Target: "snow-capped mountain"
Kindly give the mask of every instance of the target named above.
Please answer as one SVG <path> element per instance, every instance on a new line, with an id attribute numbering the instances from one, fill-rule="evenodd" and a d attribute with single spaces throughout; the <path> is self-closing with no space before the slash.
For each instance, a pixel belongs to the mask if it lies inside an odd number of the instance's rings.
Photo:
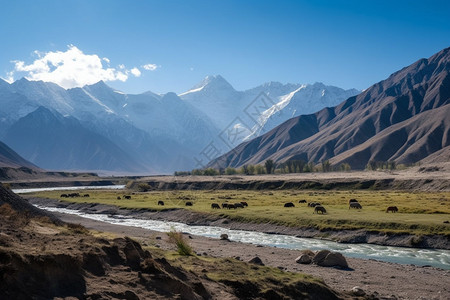
<path id="1" fill-rule="evenodd" d="M 6 138 L 20 155 L 43 168 L 89 170 L 89 165 L 95 170 L 165 173 L 205 166 L 208 161 L 224 153 L 247 138 L 258 135 L 291 117 L 336 104 L 357 93 L 356 90 L 344 90 L 317 83 L 312 85 L 268 83 L 246 91 L 237 91 L 220 75 L 207 77 L 192 89 L 178 95 L 171 93 L 160 95 L 150 92 L 134 95 L 115 90 L 101 81 L 95 84 L 67 90 L 52 83 L 22 79 L 10 84 L 0 79 L 0 139 Z M 36 122 L 32 135 L 26 134 L 31 120 L 35 120 L 40 116 L 45 116 L 59 122 Z M 52 148 L 58 160 L 51 160 L 48 156 L 48 143 L 56 144 L 58 140 L 64 140 L 70 151 L 62 144 Z M 51 133 L 52 124 L 58 124 L 58 130 Z M 92 151 L 96 153 L 77 153 L 83 151 Z M 65 141 L 65 136 L 74 138 Z"/>
<path id="2" fill-rule="evenodd" d="M 237 91 L 220 75 L 208 76 L 201 82 L 186 92 L 179 94 L 179 97 L 210 117 L 214 123 L 216 127 L 220 129 L 215 145 L 222 151 L 227 151 L 244 141 L 255 137 L 277 126 L 292 117 L 317 111 L 325 107 L 335 106 L 346 99 L 359 93 L 356 89 L 345 90 L 334 86 L 327 86 L 321 83 L 309 84 L 284 84 L 277 82 L 270 82 L 245 91 Z"/>
<path id="3" fill-rule="evenodd" d="M 332 86 L 327 86 L 322 83 L 313 83 L 315 84 L 293 85 L 287 85 L 281 87 L 288 87 L 293 90 L 285 94 L 279 94 L 272 92 L 277 102 L 268 109 L 261 113 L 257 123 L 252 129 L 253 137 L 255 137 L 274 128 L 289 119 L 300 115 L 313 113 L 327 107 L 332 107 L 337 105 L 350 97 L 357 95 L 360 91 L 354 89 L 344 90 L 340 88 Z M 286 91 L 286 89 L 279 89 L 279 83 L 275 85 L 275 91 Z M 270 84 L 267 89 L 270 96 Z"/>

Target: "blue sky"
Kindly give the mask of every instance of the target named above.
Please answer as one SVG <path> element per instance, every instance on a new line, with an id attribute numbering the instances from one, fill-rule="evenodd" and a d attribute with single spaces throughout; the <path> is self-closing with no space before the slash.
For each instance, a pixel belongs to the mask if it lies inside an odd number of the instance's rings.
<path id="1" fill-rule="evenodd" d="M 239 91 L 270 81 L 279 81 L 285 83 L 313 83 L 317 81 L 341 87 L 363 89 L 385 78 L 395 71 L 421 58 L 429 56 L 450 45 L 450 1 L 361 0 L 357 1 L 133 1 L 95 0 L 81 1 L 16 0 L 1 1 L 0 22 L 0 77 L 11 80 L 26 76 L 32 79 L 46 79 L 70 86 L 90 82 L 98 77 L 113 87 L 129 93 L 138 93 L 150 90 L 159 93 L 186 91 L 208 75 L 221 74 Z M 42 64 L 56 64 L 47 68 Z M 76 64 L 65 64 L 73 59 Z M 61 64 L 65 67 L 54 72 Z"/>

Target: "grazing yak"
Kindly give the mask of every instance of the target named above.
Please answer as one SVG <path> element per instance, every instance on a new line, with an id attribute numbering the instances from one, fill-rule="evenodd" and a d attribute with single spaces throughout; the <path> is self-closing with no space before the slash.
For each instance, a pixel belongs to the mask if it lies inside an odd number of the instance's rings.
<path id="1" fill-rule="evenodd" d="M 322 206 L 320 205 L 318 205 L 314 207 L 314 211 L 313 214 L 316 213 L 318 214 L 320 211 L 322 214 L 326 213 L 326 209 Z"/>
<path id="2" fill-rule="evenodd" d="M 288 202 L 284 204 L 284 207 L 295 207 L 294 203 L 290 202 Z"/>
<path id="3" fill-rule="evenodd" d="M 127 195 L 126 195 L 123 196 L 124 199 L 129 199 L 127 200 L 131 199 L 131 196 Z"/>
<path id="4" fill-rule="evenodd" d="M 121 200 L 121 197 L 119 196 L 117 196 L 117 200 Z"/>
<path id="5" fill-rule="evenodd" d="M 212 209 L 220 209 L 220 208 L 219 204 L 215 203 L 212 203 L 211 206 Z"/>
<path id="6" fill-rule="evenodd" d="M 318 202 L 310 202 L 309 204 L 308 202 L 308 207 L 314 207 L 320 205 L 322 205 Z"/>
<path id="7" fill-rule="evenodd" d="M 351 202 L 349 205 L 349 209 L 352 208 L 358 209 L 362 209 L 362 207 L 360 203 L 356 202 Z"/>
<path id="8" fill-rule="evenodd" d="M 391 212 L 396 213 L 394 212 L 398 212 L 398 208 L 395 206 L 390 206 L 386 209 L 386 213 Z"/>
<path id="9" fill-rule="evenodd" d="M 225 207 L 227 207 L 227 209 L 236 209 L 235 205 L 233 204 L 229 204 Z"/>
<path id="10" fill-rule="evenodd" d="M 356 199 L 350 199 L 349 201 L 349 205 L 351 203 L 358 203 L 358 200 Z"/>
<path id="11" fill-rule="evenodd" d="M 248 207 L 248 203 L 244 201 L 239 202 L 245 207 Z"/>
<path id="12" fill-rule="evenodd" d="M 189 201 L 185 203 L 185 206 L 193 206 L 193 203 L 190 201 Z"/>
<path id="13" fill-rule="evenodd" d="M 157 204 L 158 205 L 164 206 L 164 201 L 160 200 L 159 200 Z"/>
<path id="14" fill-rule="evenodd" d="M 83 197 L 90 197 L 90 195 L 88 194 L 84 194 Z"/>
<path id="15" fill-rule="evenodd" d="M 245 206 L 240 203 L 236 203 L 234 204 L 235 208 L 245 208 L 243 207 Z"/>
<path id="16" fill-rule="evenodd" d="M 222 203 L 222 208 L 227 208 L 228 207 L 228 203 Z"/>
<path id="17" fill-rule="evenodd" d="M 299 200 L 298 203 L 307 203 L 307 201 L 303 199 L 301 200 Z"/>
<path id="18" fill-rule="evenodd" d="M 61 194 L 60 197 L 65 198 L 70 197 L 66 194 Z"/>

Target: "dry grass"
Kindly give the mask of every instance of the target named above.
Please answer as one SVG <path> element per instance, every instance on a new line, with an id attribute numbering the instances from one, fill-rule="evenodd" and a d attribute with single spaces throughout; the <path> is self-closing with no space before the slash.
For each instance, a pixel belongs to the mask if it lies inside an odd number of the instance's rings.
<path id="1" fill-rule="evenodd" d="M 377 191 L 366 190 L 350 191 L 265 190 L 261 191 L 249 190 L 212 190 L 188 191 L 154 191 L 133 194 L 130 200 L 123 199 L 118 200 L 117 197 L 127 193 L 123 191 L 89 191 L 91 198 L 82 198 L 62 199 L 66 201 L 110 204 L 125 208 L 158 210 L 176 208 L 180 208 L 213 214 L 239 221 L 261 223 L 268 223 L 299 227 L 307 226 L 322 229 L 362 229 L 392 232 L 407 232 L 417 234 L 443 234 L 450 235 L 450 226 L 443 222 L 450 220 L 450 192 L 423 192 Z M 232 203 L 246 201 L 250 206 L 244 209 L 230 210 L 225 209 L 215 210 L 211 209 L 211 204 L 216 203 L 220 204 L 224 202 Z M 327 210 L 327 214 L 323 215 L 313 214 L 313 209 L 297 202 L 302 199 L 311 202 L 320 202 Z M 362 206 L 362 210 L 348 209 L 348 201 L 353 198 L 357 199 Z M 59 198 L 59 192 L 43 192 L 32 196 Z M 394 205 L 398 207 L 399 213 L 385 213 L 387 207 Z M 291 202 L 295 203 L 295 208 L 283 208 L 285 202 Z M 159 200 L 164 200 L 165 206 L 156 205 Z M 185 206 L 186 201 L 191 201 L 194 205 L 190 207 Z"/>

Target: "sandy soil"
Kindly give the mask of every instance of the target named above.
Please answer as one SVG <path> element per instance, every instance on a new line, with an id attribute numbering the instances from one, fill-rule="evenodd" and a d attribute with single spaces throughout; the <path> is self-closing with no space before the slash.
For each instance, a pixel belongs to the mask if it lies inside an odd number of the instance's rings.
<path id="1" fill-rule="evenodd" d="M 323 278 L 326 284 L 339 291 L 348 291 L 358 285 L 368 294 L 373 294 L 382 299 L 450 299 L 450 271 L 427 267 L 421 267 L 359 259 L 347 258 L 351 270 L 342 270 L 334 268 L 327 268 L 314 265 L 303 265 L 295 263 L 295 258 L 299 256 L 299 251 L 259 246 L 194 236 L 189 236 L 189 241 L 198 255 L 206 255 L 216 257 L 235 257 L 246 262 L 257 255 L 267 265 L 294 272 L 301 272 Z M 144 229 L 110 224 L 83 218 L 73 215 L 57 214 L 62 220 L 83 225 L 90 229 L 117 234 L 117 235 L 134 237 L 145 245 L 156 246 L 165 249 L 173 249 L 173 245 L 168 244 L 166 234 Z"/>

